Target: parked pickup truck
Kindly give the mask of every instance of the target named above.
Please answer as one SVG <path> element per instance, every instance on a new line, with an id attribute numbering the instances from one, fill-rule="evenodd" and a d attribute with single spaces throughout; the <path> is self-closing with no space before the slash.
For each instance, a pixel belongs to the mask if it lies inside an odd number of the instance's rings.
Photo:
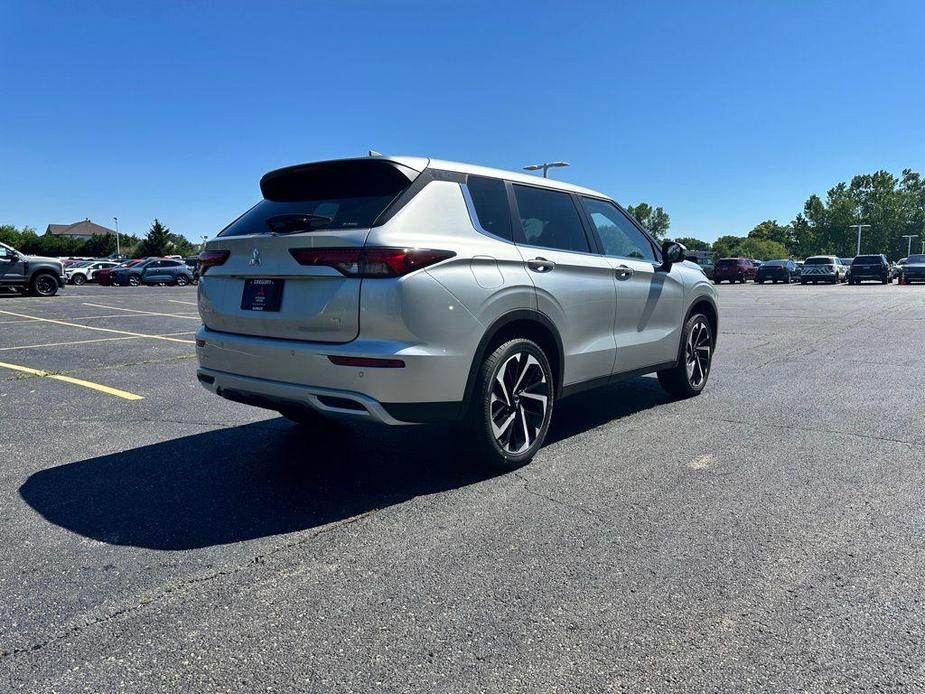
<path id="1" fill-rule="evenodd" d="M 60 288 L 64 287 L 66 281 L 62 264 L 58 259 L 26 255 L 0 242 L 0 288 L 4 288 L 17 290 L 24 294 L 28 293 L 40 296 L 54 296 Z"/>

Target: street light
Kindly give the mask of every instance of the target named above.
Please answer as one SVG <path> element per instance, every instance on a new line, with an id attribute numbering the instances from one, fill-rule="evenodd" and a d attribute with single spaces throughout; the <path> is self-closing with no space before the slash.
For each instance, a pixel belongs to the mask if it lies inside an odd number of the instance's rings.
<path id="1" fill-rule="evenodd" d="M 919 236 L 916 234 L 914 235 L 905 235 L 902 237 L 907 239 L 907 258 L 911 253 L 911 242 L 913 238 L 917 238 Z"/>
<path id="2" fill-rule="evenodd" d="M 203 235 L 201 236 L 202 242 L 202 249 L 204 250 L 209 237 L 207 235 Z"/>
<path id="3" fill-rule="evenodd" d="M 120 241 L 119 237 L 119 233 L 118 218 L 114 216 L 113 219 L 116 229 L 117 255 L 121 259 Z"/>
<path id="4" fill-rule="evenodd" d="M 543 170 L 543 178 L 548 178 L 548 168 L 565 167 L 571 165 L 567 162 L 563 161 L 556 161 L 554 162 L 546 162 L 548 163 L 529 165 L 522 168 L 525 170 L 532 171 Z"/>
<path id="5" fill-rule="evenodd" d="M 861 252 L 861 236 L 862 228 L 868 228 L 872 225 L 868 224 L 858 224 L 854 225 L 849 225 L 853 228 L 858 228 L 857 245 L 857 250 L 856 255 L 860 256 Z"/>

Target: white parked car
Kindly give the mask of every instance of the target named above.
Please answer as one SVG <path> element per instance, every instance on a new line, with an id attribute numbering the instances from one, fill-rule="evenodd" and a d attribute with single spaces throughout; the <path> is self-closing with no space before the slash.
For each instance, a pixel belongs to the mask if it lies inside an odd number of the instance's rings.
<path id="1" fill-rule="evenodd" d="M 663 388 L 680 398 L 698 395 L 708 381 L 718 325 L 715 289 L 678 243 L 659 243 L 607 195 L 566 183 L 512 172 L 424 158 L 370 157 L 299 165 L 266 174 L 260 182 L 264 199 L 214 237 L 200 256 L 199 311 L 204 324 L 197 332 L 198 379 L 207 389 L 230 400 L 276 410 L 292 420 L 322 426 L 326 417 L 351 417 L 388 424 L 462 420 L 482 452 L 481 460 L 508 469 L 528 462 L 542 445 L 558 399 L 642 373 L 656 373 Z"/>
<path id="2" fill-rule="evenodd" d="M 68 283 L 76 285 L 81 285 L 94 280 L 96 273 L 101 269 L 114 267 L 120 263 L 113 261 L 85 261 L 68 267 L 64 271 Z"/>

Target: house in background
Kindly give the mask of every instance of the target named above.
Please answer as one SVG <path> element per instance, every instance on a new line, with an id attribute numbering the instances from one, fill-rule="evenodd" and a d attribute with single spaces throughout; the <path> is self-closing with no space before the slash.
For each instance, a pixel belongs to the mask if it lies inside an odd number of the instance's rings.
<path id="1" fill-rule="evenodd" d="M 106 234 L 116 234 L 115 230 L 103 226 L 90 221 L 88 217 L 87 219 L 70 224 L 49 224 L 45 233 L 57 236 L 65 236 L 85 240 L 89 240 L 93 235 Z"/>

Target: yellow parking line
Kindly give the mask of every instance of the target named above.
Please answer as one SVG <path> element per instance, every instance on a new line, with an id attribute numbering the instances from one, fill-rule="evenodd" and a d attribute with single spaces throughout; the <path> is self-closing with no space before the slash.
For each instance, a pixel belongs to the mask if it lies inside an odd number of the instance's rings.
<path id="1" fill-rule="evenodd" d="M 136 337 L 140 337 L 189 344 L 195 344 L 195 340 L 188 340 L 152 334 L 147 334 L 79 324 L 53 319 L 36 317 L 23 314 L 0 310 L 0 314 L 8 315 L 21 318 L 28 318 L 37 321 L 46 322 L 63 326 L 116 334 L 128 335 Z"/>
<path id="2" fill-rule="evenodd" d="M 105 342 L 141 339 L 139 336 L 126 336 L 123 337 L 99 338 L 95 339 L 58 342 L 4 347 L 0 348 L 0 351 L 11 351 L 27 349 L 33 349 L 62 346 L 78 345 Z M 187 335 L 194 334 L 194 331 L 183 331 L 179 332 L 163 334 L 158 337 L 168 337 L 180 335 Z"/>
<path id="3" fill-rule="evenodd" d="M 0 367 L 30 374 L 36 376 L 49 378 L 77 385 L 91 389 L 128 400 L 139 400 L 144 398 L 142 396 L 122 390 L 84 380 L 62 375 L 49 373 L 44 371 L 27 367 L 1 362 Z"/>
<path id="4" fill-rule="evenodd" d="M 83 305 L 93 307 L 122 311 L 139 314 L 148 315 L 169 317 L 184 318 L 200 321 L 199 316 L 192 316 L 186 315 L 155 312 L 117 307 L 85 302 Z"/>

